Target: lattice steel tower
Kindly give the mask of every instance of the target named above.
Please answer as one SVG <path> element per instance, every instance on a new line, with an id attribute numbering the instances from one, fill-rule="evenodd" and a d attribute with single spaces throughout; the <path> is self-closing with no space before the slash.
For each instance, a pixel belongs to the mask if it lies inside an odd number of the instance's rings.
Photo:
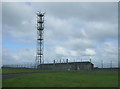
<path id="1" fill-rule="evenodd" d="M 36 59 L 37 67 L 38 65 L 41 66 L 39 65 L 44 63 L 43 51 L 44 45 L 43 46 L 44 40 L 44 13 L 39 12 L 35 15 L 37 15 L 37 48 Z"/>

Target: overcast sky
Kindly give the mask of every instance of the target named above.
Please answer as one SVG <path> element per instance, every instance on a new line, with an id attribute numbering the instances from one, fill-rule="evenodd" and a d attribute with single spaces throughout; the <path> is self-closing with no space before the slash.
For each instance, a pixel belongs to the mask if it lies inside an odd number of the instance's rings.
<path id="1" fill-rule="evenodd" d="M 44 3 L 40 2 L 36 3 L 35 2 L 17 3 L 12 2 L 6 3 L 4 2 L 2 5 L 2 31 L 3 39 L 2 37 L 3 42 L 2 57 L 3 64 L 16 64 L 29 63 L 33 63 L 35 62 L 36 50 L 36 39 L 37 35 L 36 24 L 36 12 L 39 11 L 46 12 L 45 17 L 44 41 L 44 58 L 45 62 L 53 62 L 53 60 L 56 60 L 69 58 L 69 61 L 81 61 L 81 58 L 83 61 L 87 60 L 92 59 L 92 63 L 94 63 L 96 67 L 101 67 L 101 61 L 102 59 L 104 63 L 104 67 L 110 67 L 111 60 L 112 62 L 114 67 L 118 66 L 118 3 L 116 2 L 102 2 L 104 3 L 96 2 L 97 3 L 90 2 L 82 3 L 84 2 L 70 3 L 67 2 L 61 3 L 48 2 Z"/>

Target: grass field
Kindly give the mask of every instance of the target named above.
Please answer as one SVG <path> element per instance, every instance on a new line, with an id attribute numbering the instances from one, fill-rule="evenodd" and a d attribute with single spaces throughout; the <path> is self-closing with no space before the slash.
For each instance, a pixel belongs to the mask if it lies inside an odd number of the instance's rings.
<path id="1" fill-rule="evenodd" d="M 117 72 L 59 72 L 55 73 L 43 73 L 33 74 L 18 76 L 12 78 L 6 79 L 2 81 L 3 87 L 117 87 L 118 85 L 118 77 Z"/>
<path id="2" fill-rule="evenodd" d="M 50 72 L 47 70 L 43 70 L 31 69 L 23 69 L 11 68 L 3 68 L 2 70 L 2 74 L 6 74 L 15 73 L 20 73 L 33 72 Z"/>

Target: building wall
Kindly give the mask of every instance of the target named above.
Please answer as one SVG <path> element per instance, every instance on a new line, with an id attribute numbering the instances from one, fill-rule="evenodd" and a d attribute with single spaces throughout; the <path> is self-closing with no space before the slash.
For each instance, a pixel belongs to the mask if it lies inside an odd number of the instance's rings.
<path id="1" fill-rule="evenodd" d="M 53 64 L 55 63 L 51 64 L 43 64 L 40 66 L 39 67 L 40 69 L 47 70 L 92 70 L 93 68 L 93 64 L 89 63 L 84 63 L 80 62 L 82 63 L 61 63 Z"/>
<path id="2" fill-rule="evenodd" d="M 74 63 L 76 64 L 71 64 L 71 70 L 92 70 L 93 69 L 93 65 L 90 63 Z"/>

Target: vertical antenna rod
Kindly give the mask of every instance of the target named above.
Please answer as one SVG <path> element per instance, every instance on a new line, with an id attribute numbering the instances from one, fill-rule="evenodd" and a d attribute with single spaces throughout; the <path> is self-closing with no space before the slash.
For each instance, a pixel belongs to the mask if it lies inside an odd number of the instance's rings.
<path id="1" fill-rule="evenodd" d="M 101 60 L 101 68 L 103 68 L 103 60 Z"/>
<path id="2" fill-rule="evenodd" d="M 38 12 L 37 12 L 36 16 L 37 14 L 37 48 L 36 59 L 37 67 L 38 65 L 41 66 L 39 65 L 44 63 L 43 52 L 44 44 L 43 46 L 44 39 L 43 35 L 44 37 L 43 33 L 44 35 L 44 13 Z"/>
<path id="3" fill-rule="evenodd" d="M 112 60 L 110 63 L 110 68 L 112 68 Z"/>

